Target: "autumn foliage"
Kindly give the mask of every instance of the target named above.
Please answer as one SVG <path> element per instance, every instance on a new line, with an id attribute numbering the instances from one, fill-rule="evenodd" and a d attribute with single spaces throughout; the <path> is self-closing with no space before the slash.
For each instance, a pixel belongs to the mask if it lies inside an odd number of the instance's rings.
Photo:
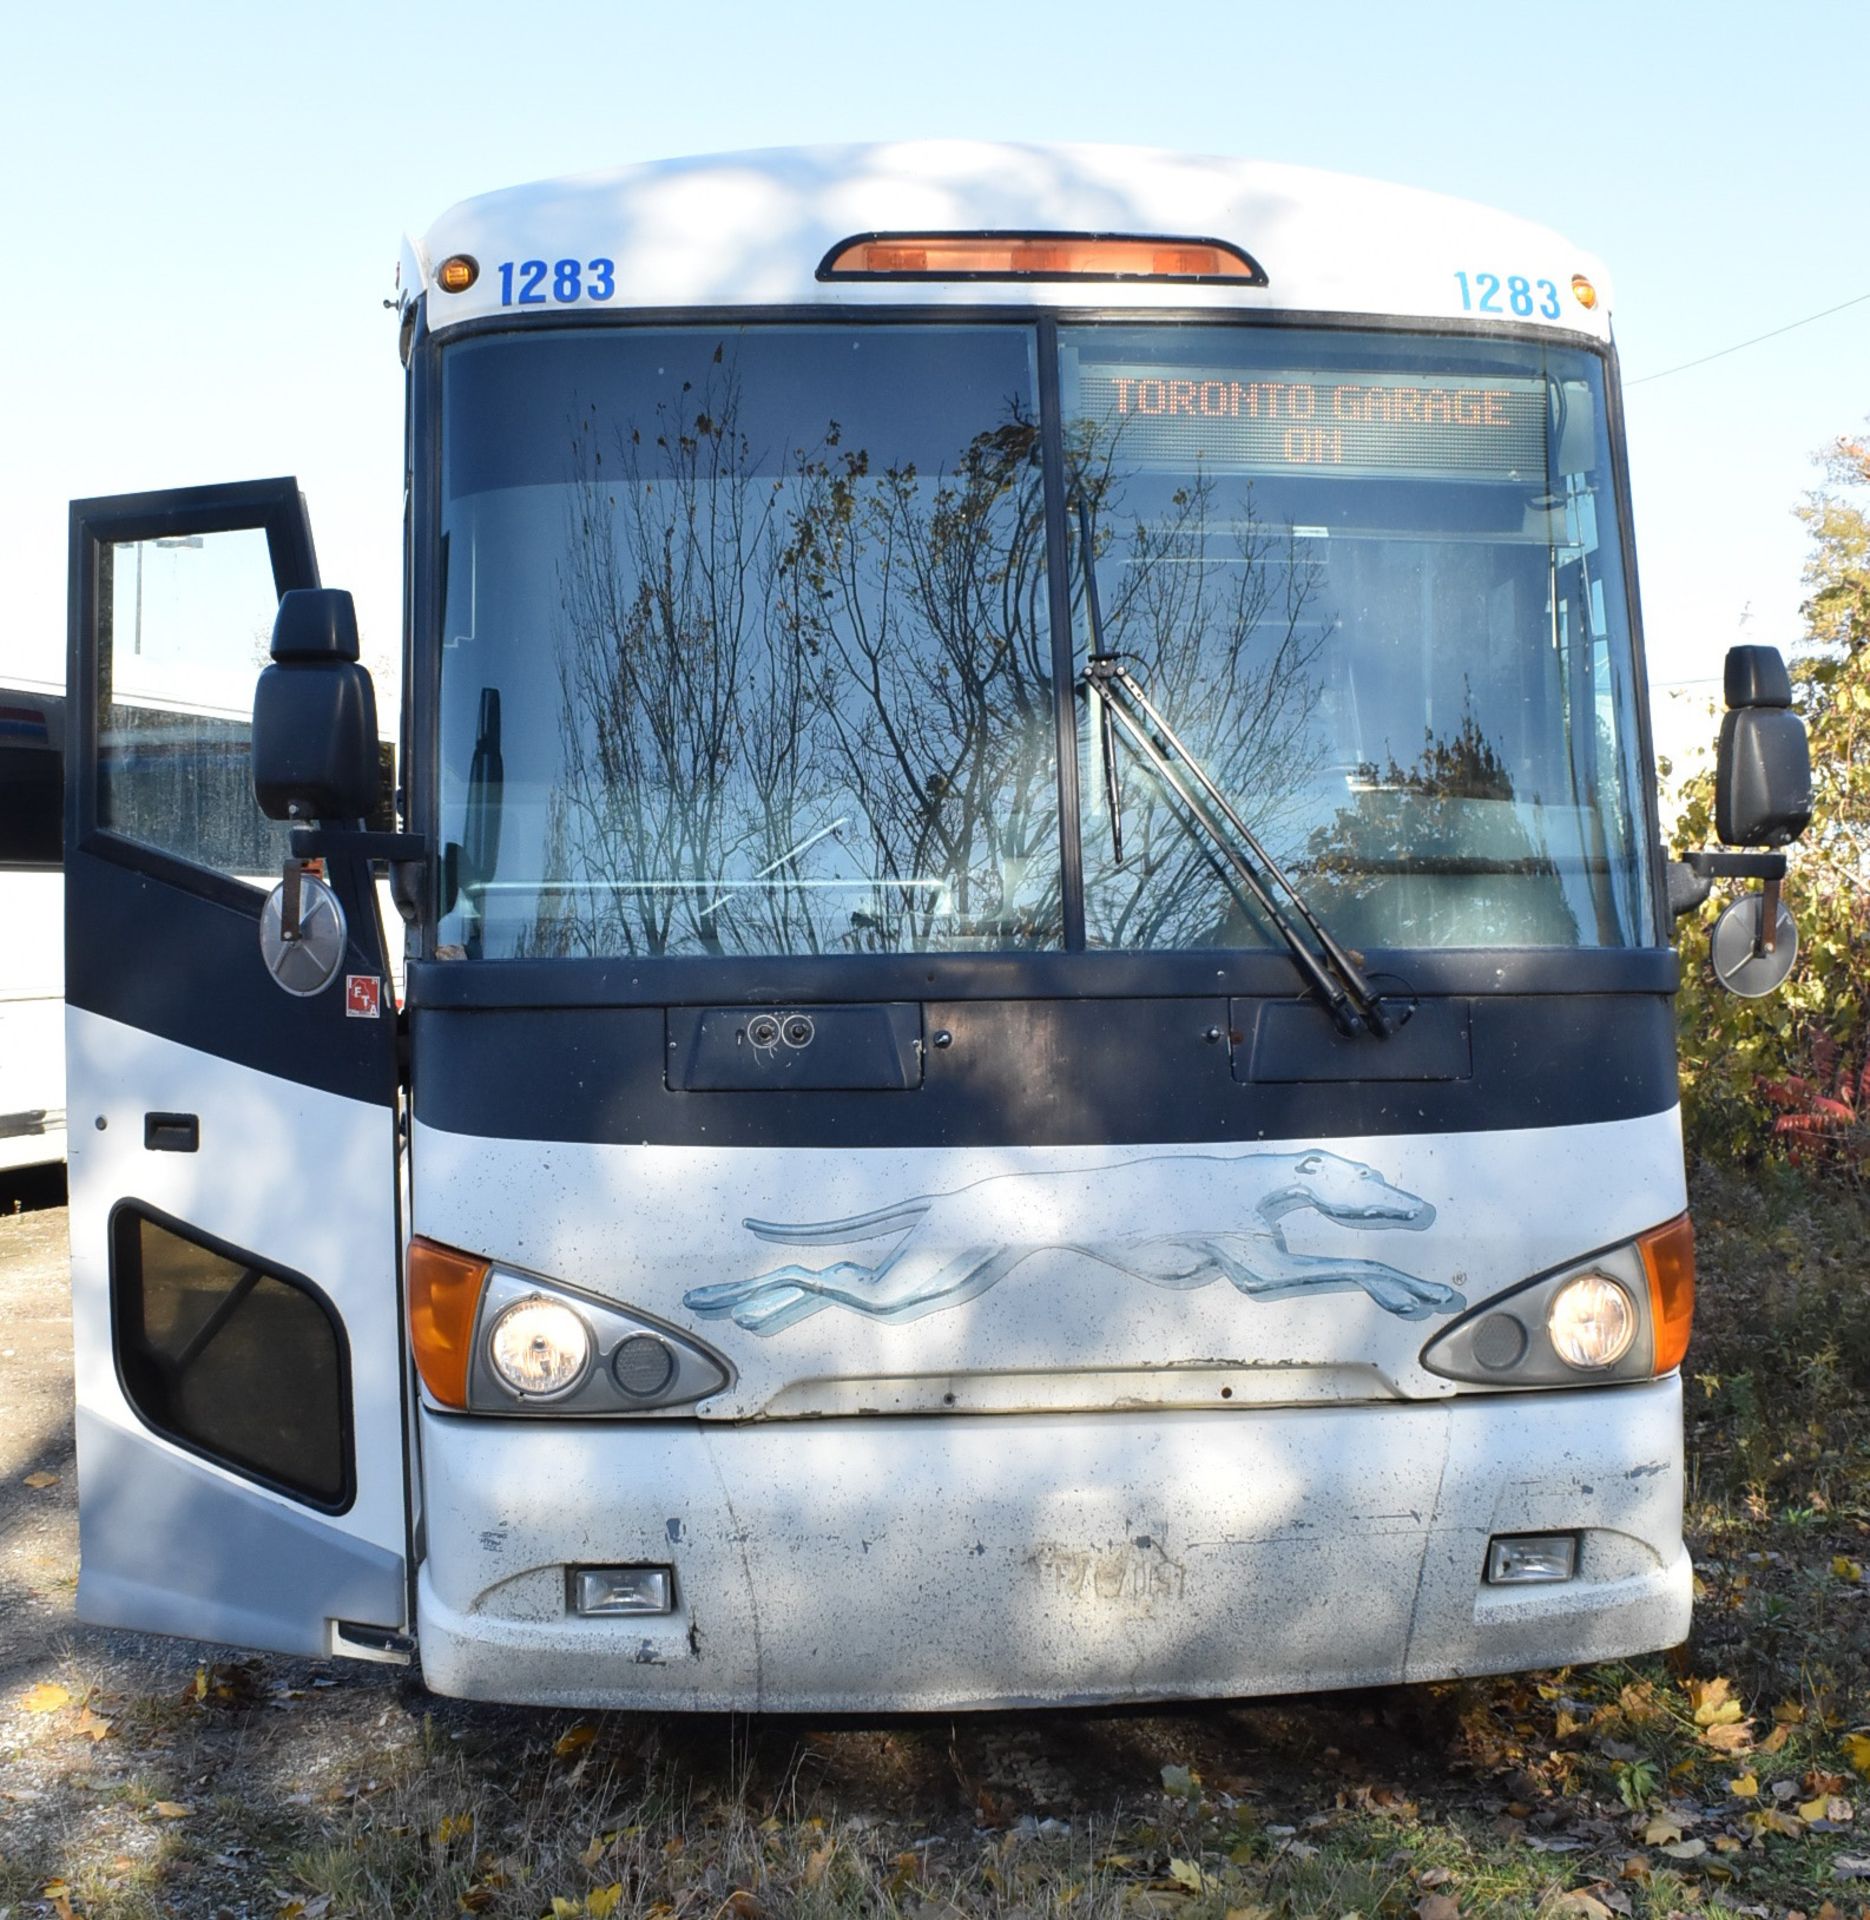
<path id="1" fill-rule="evenodd" d="M 1679 1002 L 1686 1117 L 1691 1144 L 1701 1152 L 1748 1161 L 1771 1156 L 1820 1172 L 1860 1179 L 1870 1174 L 1870 771 L 1870 436 L 1843 436 L 1821 458 L 1826 481 L 1797 510 L 1814 540 L 1805 571 L 1805 649 L 1794 665 L 1795 699 L 1809 726 L 1816 804 L 1811 830 L 1792 854 L 1786 897 L 1799 924 L 1801 957 L 1784 989 L 1763 1002 L 1733 1000 L 1714 983 L 1707 964 L 1706 928 L 1725 901 L 1720 894 L 1703 909 L 1701 929 L 1683 928 L 1684 989 Z M 1689 782 L 1676 838 L 1682 848 L 1714 844 L 1712 772 Z"/>

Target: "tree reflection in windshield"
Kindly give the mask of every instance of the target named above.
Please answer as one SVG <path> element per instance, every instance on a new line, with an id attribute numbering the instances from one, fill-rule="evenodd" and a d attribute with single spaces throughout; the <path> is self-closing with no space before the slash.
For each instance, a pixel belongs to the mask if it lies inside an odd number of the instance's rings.
<path id="1" fill-rule="evenodd" d="M 593 406 L 577 424 L 559 588 L 558 668 L 566 758 L 547 813 L 546 883 L 519 949 L 530 953 L 815 952 L 1052 945 L 1060 939 L 1059 834 L 1037 429 L 1017 398 L 939 474 L 879 463 L 834 420 L 775 468 L 744 430 L 741 373 L 719 348 L 706 377 L 658 404 L 652 421 L 606 426 Z"/>

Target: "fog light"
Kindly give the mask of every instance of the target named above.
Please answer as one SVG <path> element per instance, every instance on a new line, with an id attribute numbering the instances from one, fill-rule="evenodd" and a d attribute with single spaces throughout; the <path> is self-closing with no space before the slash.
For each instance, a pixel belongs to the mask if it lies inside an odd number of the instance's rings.
<path id="1" fill-rule="evenodd" d="M 667 1615 L 673 1612 L 673 1588 L 672 1569 L 665 1566 L 578 1567 L 571 1570 L 571 1603 L 574 1611 L 582 1616 Z"/>
<path id="2" fill-rule="evenodd" d="M 1567 1582 L 1576 1574 L 1578 1543 L 1575 1534 L 1562 1534 L 1543 1536 L 1499 1536 L 1490 1541 L 1485 1577 L 1488 1584 L 1537 1584 Z"/>

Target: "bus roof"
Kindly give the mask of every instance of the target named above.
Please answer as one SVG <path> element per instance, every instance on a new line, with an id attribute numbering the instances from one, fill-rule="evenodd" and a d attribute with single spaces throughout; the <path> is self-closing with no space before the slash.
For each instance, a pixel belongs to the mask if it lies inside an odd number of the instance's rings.
<path id="1" fill-rule="evenodd" d="M 671 160 L 521 186 L 460 202 L 403 252 L 403 297 L 428 290 L 431 330 L 503 312 L 516 319 L 599 306 L 615 309 L 1034 305 L 1107 309 L 1213 308 L 1554 325 L 1599 340 L 1609 339 L 1610 287 L 1600 263 L 1548 228 L 1447 196 L 1307 168 L 1128 147 L 941 140 L 766 150 Z M 1231 242 L 1264 268 L 1267 285 L 1125 281 L 833 281 L 816 278 L 820 263 L 839 242 L 862 234 L 1081 233 L 1183 237 Z M 479 277 L 459 294 L 435 288 L 435 270 L 457 253 L 475 260 Z M 1574 290 L 1574 275 L 1595 287 L 1595 306 L 1586 308 Z"/>

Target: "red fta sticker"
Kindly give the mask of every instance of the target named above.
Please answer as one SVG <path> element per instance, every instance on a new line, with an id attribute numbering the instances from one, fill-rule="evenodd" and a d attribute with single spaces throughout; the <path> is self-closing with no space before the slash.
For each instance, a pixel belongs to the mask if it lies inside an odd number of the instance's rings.
<path id="1" fill-rule="evenodd" d="M 350 975 L 346 977 L 346 1017 L 377 1019 L 380 1014 L 380 979 L 375 976 Z"/>

